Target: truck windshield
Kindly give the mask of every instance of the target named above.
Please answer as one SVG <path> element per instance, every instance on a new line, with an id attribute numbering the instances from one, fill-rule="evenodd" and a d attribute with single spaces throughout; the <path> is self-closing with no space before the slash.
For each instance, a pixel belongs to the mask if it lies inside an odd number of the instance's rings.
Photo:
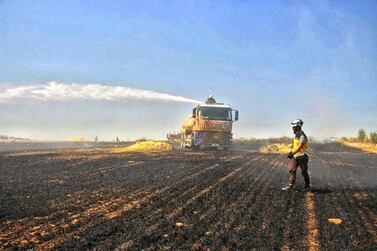
<path id="1" fill-rule="evenodd" d="M 232 114 L 230 109 L 229 108 L 215 107 L 201 107 L 199 110 L 199 116 L 203 118 L 205 118 L 217 120 L 232 120 Z"/>

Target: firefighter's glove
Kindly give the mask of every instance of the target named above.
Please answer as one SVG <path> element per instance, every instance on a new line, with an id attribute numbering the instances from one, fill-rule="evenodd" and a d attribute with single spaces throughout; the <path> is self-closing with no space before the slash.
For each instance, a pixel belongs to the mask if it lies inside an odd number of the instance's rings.
<path id="1" fill-rule="evenodd" d="M 292 159 L 294 155 L 291 151 L 287 156 L 288 159 Z"/>

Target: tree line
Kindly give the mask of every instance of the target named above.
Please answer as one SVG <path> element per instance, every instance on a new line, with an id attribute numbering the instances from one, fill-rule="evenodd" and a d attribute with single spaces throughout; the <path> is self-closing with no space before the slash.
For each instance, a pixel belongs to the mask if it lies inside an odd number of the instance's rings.
<path id="1" fill-rule="evenodd" d="M 373 132 L 369 132 L 371 133 L 368 135 L 367 134 L 365 130 L 366 129 L 361 128 L 360 130 L 359 128 L 357 140 L 360 142 L 373 143 L 377 144 L 377 131 Z"/>

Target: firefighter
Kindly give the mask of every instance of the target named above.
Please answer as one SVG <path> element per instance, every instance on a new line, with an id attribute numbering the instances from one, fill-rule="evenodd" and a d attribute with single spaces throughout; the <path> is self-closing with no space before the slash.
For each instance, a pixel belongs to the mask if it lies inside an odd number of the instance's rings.
<path id="1" fill-rule="evenodd" d="M 289 166 L 289 174 L 290 172 L 289 181 L 289 185 L 286 187 L 284 187 L 281 189 L 285 191 L 294 189 L 294 185 L 296 180 L 296 172 L 298 167 L 300 167 L 302 175 L 304 178 L 305 184 L 304 191 L 310 191 L 310 180 L 308 172 L 308 166 L 309 156 L 307 155 L 308 147 L 308 138 L 302 130 L 303 122 L 301 119 L 297 119 L 291 122 L 294 135 L 292 151 L 288 154 L 287 158 L 291 159 Z"/>
<path id="2" fill-rule="evenodd" d="M 208 104 L 215 104 L 216 102 L 216 101 L 211 94 L 206 100 L 205 103 Z"/>

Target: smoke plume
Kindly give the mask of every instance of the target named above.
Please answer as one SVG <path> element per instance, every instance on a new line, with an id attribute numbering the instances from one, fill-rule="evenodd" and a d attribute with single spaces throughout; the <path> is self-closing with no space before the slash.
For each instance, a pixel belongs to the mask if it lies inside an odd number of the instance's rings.
<path id="1" fill-rule="evenodd" d="M 177 96 L 145 90 L 121 86 L 111 86 L 96 84 L 76 84 L 74 83 L 70 84 L 54 82 L 50 82 L 48 83 L 39 85 L 23 86 L 19 86 L 5 89 L 4 91 L 0 92 L 0 102 L 7 103 L 19 102 L 23 100 L 54 101 L 87 100 L 91 100 L 95 101 L 97 100 L 116 101 L 132 99 L 133 100 L 160 101 L 187 103 L 201 103 L 198 101 L 179 96 Z"/>

